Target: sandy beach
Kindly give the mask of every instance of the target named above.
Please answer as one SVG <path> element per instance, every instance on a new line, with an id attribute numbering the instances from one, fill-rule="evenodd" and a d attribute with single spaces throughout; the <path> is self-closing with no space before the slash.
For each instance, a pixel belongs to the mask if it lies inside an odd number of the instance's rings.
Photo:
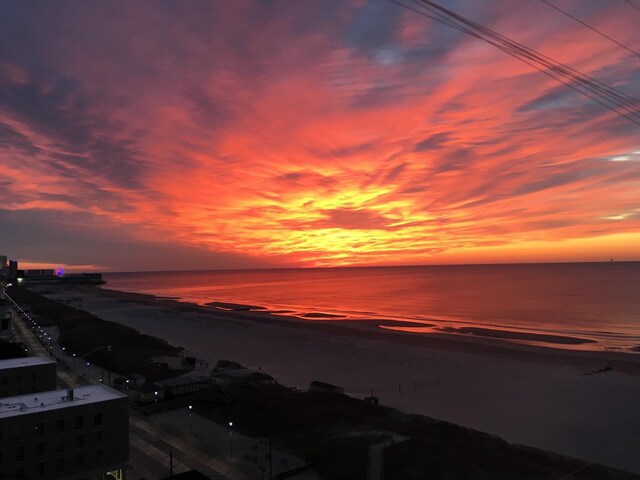
<path id="1" fill-rule="evenodd" d="M 342 386 L 349 395 L 364 397 L 373 393 L 383 404 L 426 415 L 501 436 L 508 441 L 541 448 L 630 471 L 640 474 L 640 459 L 636 454 L 640 446 L 640 355 L 546 349 L 489 338 L 443 334 L 434 336 L 384 331 L 378 328 L 380 321 L 352 324 L 325 318 L 299 320 L 258 311 L 232 310 L 181 303 L 174 300 L 93 288 L 74 288 L 47 294 L 50 298 L 67 301 L 104 319 L 124 324 L 182 347 L 212 365 L 219 359 L 231 359 L 271 374 L 281 383 L 305 390 L 311 381 L 318 380 Z M 608 363 L 613 367 L 611 371 L 602 371 Z"/>

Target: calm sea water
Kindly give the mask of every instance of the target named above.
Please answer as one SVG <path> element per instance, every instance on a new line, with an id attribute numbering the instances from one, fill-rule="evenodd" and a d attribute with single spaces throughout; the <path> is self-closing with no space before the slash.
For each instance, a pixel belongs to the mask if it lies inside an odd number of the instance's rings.
<path id="1" fill-rule="evenodd" d="M 537 333 L 546 333 L 591 339 L 598 343 L 562 348 L 603 349 L 628 349 L 640 346 L 640 262 L 604 263 L 491 265 L 389 267 L 319 269 L 280 269 L 268 270 L 119 273 L 106 274 L 107 288 L 165 296 L 201 304 L 214 301 L 260 305 L 276 311 L 286 310 L 294 314 L 324 313 L 342 315 L 350 319 L 386 319 L 432 323 L 438 328 L 471 326 Z"/>

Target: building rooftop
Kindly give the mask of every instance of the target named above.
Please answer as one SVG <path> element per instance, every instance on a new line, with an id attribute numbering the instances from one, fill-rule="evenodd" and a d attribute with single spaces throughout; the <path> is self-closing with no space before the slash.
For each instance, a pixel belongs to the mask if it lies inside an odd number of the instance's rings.
<path id="1" fill-rule="evenodd" d="M 3 398 L 0 399 L 0 419 L 13 416 L 30 414 L 45 411 L 50 411 L 75 406 L 90 404 L 120 398 L 127 398 L 126 395 L 110 388 L 104 385 L 92 385 L 77 388 L 73 390 L 73 400 L 69 400 L 67 396 L 67 390 L 62 389 Z"/>
<path id="2" fill-rule="evenodd" d="M 55 364 L 55 361 L 46 358 L 35 356 L 30 356 L 26 357 L 22 357 L 0 360 L 0 370 L 39 365 L 50 364 Z"/>
<path id="3" fill-rule="evenodd" d="M 207 377 L 187 375 L 188 376 L 175 377 L 155 382 L 158 385 L 171 387 L 172 386 L 186 385 L 205 382 L 209 379 Z"/>

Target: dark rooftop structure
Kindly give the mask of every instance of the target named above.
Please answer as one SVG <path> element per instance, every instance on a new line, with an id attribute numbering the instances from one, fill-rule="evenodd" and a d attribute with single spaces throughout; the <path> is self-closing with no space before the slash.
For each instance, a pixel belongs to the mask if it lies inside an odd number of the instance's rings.
<path id="1" fill-rule="evenodd" d="M 163 480 L 212 480 L 208 477 L 196 470 L 189 470 L 191 471 L 184 472 L 180 474 L 176 474 L 172 476 L 167 477 Z M 221 477 L 216 477 L 219 478 Z"/>
<path id="2" fill-rule="evenodd" d="M 314 381 L 310 383 L 309 391 L 312 392 L 314 391 L 319 392 L 325 392 L 343 394 L 345 390 L 341 387 L 323 382 L 319 381 Z"/>

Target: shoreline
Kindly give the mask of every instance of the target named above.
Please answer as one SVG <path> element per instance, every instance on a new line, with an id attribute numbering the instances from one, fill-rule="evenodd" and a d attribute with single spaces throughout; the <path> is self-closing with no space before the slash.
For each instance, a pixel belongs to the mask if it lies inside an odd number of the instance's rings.
<path id="1" fill-rule="evenodd" d="M 300 321 L 325 321 L 352 327 L 358 323 L 373 325 L 377 321 L 382 329 L 401 331 L 427 337 L 438 336 L 442 338 L 458 337 L 462 341 L 484 341 L 491 344 L 498 340 L 498 345 L 513 344 L 533 346 L 551 349 L 629 354 L 633 355 L 640 352 L 640 333 L 637 329 L 613 331 L 598 328 L 594 325 L 576 325 L 561 323 L 534 325 L 529 323 L 513 322 L 507 319 L 477 319 L 419 312 L 399 315 L 392 313 L 373 312 L 371 306 L 362 307 L 358 310 L 339 308 L 315 307 L 311 305 L 293 305 L 281 299 L 278 303 L 271 304 L 245 298 L 239 300 L 230 295 L 192 298 L 178 293 L 170 296 L 154 291 L 141 292 L 121 290 L 106 285 L 101 287 L 104 291 L 112 291 L 120 294 L 145 295 L 157 300 L 164 299 L 201 307 L 209 307 L 226 312 L 258 312 L 270 314 L 269 318 L 284 317 Z"/>
<path id="2" fill-rule="evenodd" d="M 217 314 L 221 320 L 240 320 L 262 324 L 266 321 L 274 325 L 325 334 L 385 341 L 407 345 L 455 352 L 476 354 L 498 358 L 546 363 L 558 366 L 571 366 L 590 369 L 610 365 L 618 371 L 640 376 L 640 354 L 629 351 L 584 350 L 552 347 L 526 342 L 539 337 L 554 337 L 553 335 L 529 334 L 507 330 L 467 327 L 459 327 L 469 332 L 464 334 L 449 332 L 445 329 L 434 330 L 435 324 L 391 319 L 352 319 L 331 315 L 316 316 L 312 314 L 303 317 L 286 314 L 251 305 L 213 302 L 203 305 L 170 297 L 91 286 L 82 288 L 95 289 L 105 295 L 122 301 L 146 304 L 152 306 L 158 305 L 182 312 L 203 312 Z M 556 346 L 563 346 L 591 341 L 577 337 L 557 336 Z M 429 333 L 416 333 L 401 329 L 409 329 L 413 327 L 430 329 Z M 479 331 L 492 331 L 490 336 L 475 335 Z M 236 308 L 227 308 L 230 304 Z M 517 338 L 509 338 L 510 334 Z"/>
<path id="3" fill-rule="evenodd" d="M 434 324 L 428 329 L 412 332 L 430 336 L 436 333 L 488 339 L 510 336 L 501 341 L 569 350 L 639 353 L 640 331 L 636 319 L 640 306 L 638 284 L 640 273 L 639 264 L 620 269 L 583 264 L 555 269 L 535 264 L 522 268 L 511 266 L 502 270 L 469 266 L 437 274 L 420 266 L 408 270 L 403 267 L 390 267 L 388 271 L 375 268 L 358 273 L 352 269 L 322 270 L 312 274 L 296 269 L 280 275 L 268 270 L 245 273 L 202 271 L 194 273 L 176 272 L 160 276 L 153 273 L 107 275 L 108 283 L 102 288 L 125 290 L 160 296 L 170 296 L 180 301 L 203 305 L 216 302 L 227 303 L 239 310 L 260 310 L 304 320 L 379 320 L 387 322 L 416 322 L 416 328 L 423 324 Z"/>

